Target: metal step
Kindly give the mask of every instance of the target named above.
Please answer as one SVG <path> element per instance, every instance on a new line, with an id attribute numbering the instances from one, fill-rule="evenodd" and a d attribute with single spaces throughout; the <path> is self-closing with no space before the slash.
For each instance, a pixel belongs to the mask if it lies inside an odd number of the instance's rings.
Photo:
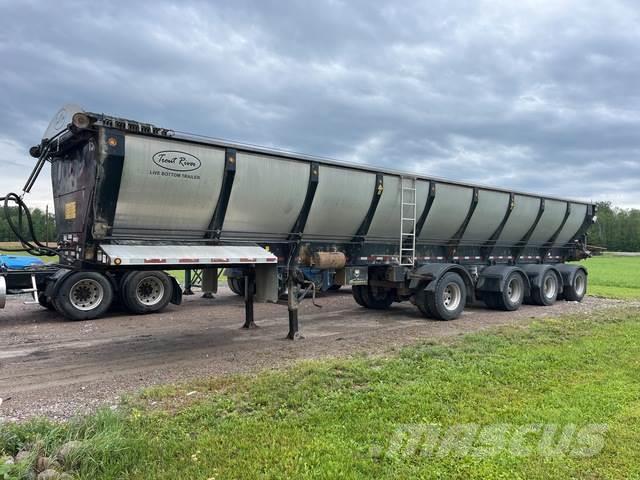
<path id="1" fill-rule="evenodd" d="M 39 304 L 38 296 L 38 292 L 36 280 L 36 276 L 32 273 L 31 278 L 32 288 L 28 289 L 23 289 L 18 293 L 25 294 L 31 294 L 34 300 L 30 301 L 25 301 L 24 304 L 27 305 L 35 304 Z"/>

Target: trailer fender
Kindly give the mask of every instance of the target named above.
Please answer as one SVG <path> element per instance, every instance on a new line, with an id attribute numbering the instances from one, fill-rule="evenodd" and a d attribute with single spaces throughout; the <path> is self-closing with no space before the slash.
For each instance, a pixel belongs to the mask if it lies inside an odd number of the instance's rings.
<path id="1" fill-rule="evenodd" d="M 429 263 L 421 265 L 415 270 L 411 276 L 410 289 L 415 290 L 426 281 L 428 282 L 424 290 L 428 292 L 434 292 L 439 279 L 447 273 L 452 272 L 459 274 L 465 283 L 467 290 L 467 303 L 475 301 L 475 291 L 473 279 L 467 270 L 459 264 L 441 263 Z"/>
<path id="2" fill-rule="evenodd" d="M 183 295 L 183 291 L 176 278 L 170 275 L 169 276 L 170 280 L 173 286 L 173 290 L 172 297 L 170 301 L 172 304 L 179 305 L 182 303 Z"/>
<path id="3" fill-rule="evenodd" d="M 476 290 L 482 292 L 503 292 L 506 287 L 506 283 L 508 278 L 513 272 L 517 272 L 523 279 L 525 290 L 525 296 L 529 295 L 531 287 L 530 279 L 526 272 L 517 266 L 507 265 L 493 265 L 485 268 L 480 272 L 476 286 Z"/>
<path id="4" fill-rule="evenodd" d="M 581 265 L 556 264 L 555 267 L 559 272 L 562 278 L 562 282 L 564 286 L 569 286 L 573 285 L 574 278 L 577 272 L 581 269 L 587 276 L 588 274 L 586 268 Z"/>
<path id="5" fill-rule="evenodd" d="M 539 289 L 542 285 L 542 278 L 548 270 L 552 270 L 556 274 L 559 284 L 559 285 L 563 285 L 563 278 L 559 271 L 556 267 L 556 265 L 546 264 L 525 264 L 520 267 L 526 272 L 530 282 L 530 287 Z"/>
<path id="6" fill-rule="evenodd" d="M 62 283 L 68 276 L 74 272 L 74 270 L 67 269 L 61 268 L 48 278 L 44 292 L 45 296 L 49 299 L 52 299 L 56 297 Z"/>

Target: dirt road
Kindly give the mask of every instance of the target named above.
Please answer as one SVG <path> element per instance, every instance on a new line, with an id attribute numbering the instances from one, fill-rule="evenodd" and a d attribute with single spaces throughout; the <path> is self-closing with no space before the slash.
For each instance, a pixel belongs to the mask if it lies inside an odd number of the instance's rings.
<path id="1" fill-rule="evenodd" d="M 33 305 L 24 305 L 14 298 L 0 316 L 0 419 L 17 420 L 36 415 L 63 418 L 104 405 L 116 405 L 120 394 L 154 384 L 179 381 L 197 377 L 278 367 L 299 359 L 349 355 L 358 352 L 377 353 L 425 339 L 474 331 L 491 326 L 526 322 L 533 318 L 569 313 L 587 312 L 619 303 L 607 300 L 588 298 L 581 304 L 562 302 L 547 308 L 526 306 L 514 313 L 496 312 L 479 307 L 467 309 L 461 319 L 450 322 L 438 322 L 421 317 L 416 308 L 409 304 L 395 304 L 389 311 L 370 311 L 357 306 L 348 289 L 317 300 L 324 308 L 317 308 L 306 301 L 301 310 L 301 330 L 305 338 L 295 342 L 284 339 L 287 332 L 287 311 L 284 305 L 256 305 L 256 318 L 259 328 L 250 330 L 241 329 L 245 309 L 240 298 L 224 288 L 212 301 L 198 296 L 185 297 L 185 303 L 179 307 L 171 306 L 163 313 L 144 316 L 118 314 L 95 321 L 65 322 L 56 314 Z"/>

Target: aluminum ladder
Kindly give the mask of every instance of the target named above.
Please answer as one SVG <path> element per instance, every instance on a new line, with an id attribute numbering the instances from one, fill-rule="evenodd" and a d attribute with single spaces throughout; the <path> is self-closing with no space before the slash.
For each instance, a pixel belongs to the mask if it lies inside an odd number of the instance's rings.
<path id="1" fill-rule="evenodd" d="M 401 216 L 400 231 L 400 253 L 399 264 L 406 266 L 414 266 L 415 260 L 415 232 L 417 211 L 416 190 L 416 177 L 401 177 L 401 207 L 400 212 Z"/>

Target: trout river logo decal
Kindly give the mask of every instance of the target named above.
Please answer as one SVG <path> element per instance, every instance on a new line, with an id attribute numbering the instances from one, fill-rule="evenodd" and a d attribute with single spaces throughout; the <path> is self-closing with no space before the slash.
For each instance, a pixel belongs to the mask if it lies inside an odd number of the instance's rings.
<path id="1" fill-rule="evenodd" d="M 189 172 L 197 170 L 201 167 L 201 161 L 196 157 L 186 152 L 174 151 L 161 151 L 153 155 L 153 162 L 158 166 L 166 170 L 174 172 Z"/>

